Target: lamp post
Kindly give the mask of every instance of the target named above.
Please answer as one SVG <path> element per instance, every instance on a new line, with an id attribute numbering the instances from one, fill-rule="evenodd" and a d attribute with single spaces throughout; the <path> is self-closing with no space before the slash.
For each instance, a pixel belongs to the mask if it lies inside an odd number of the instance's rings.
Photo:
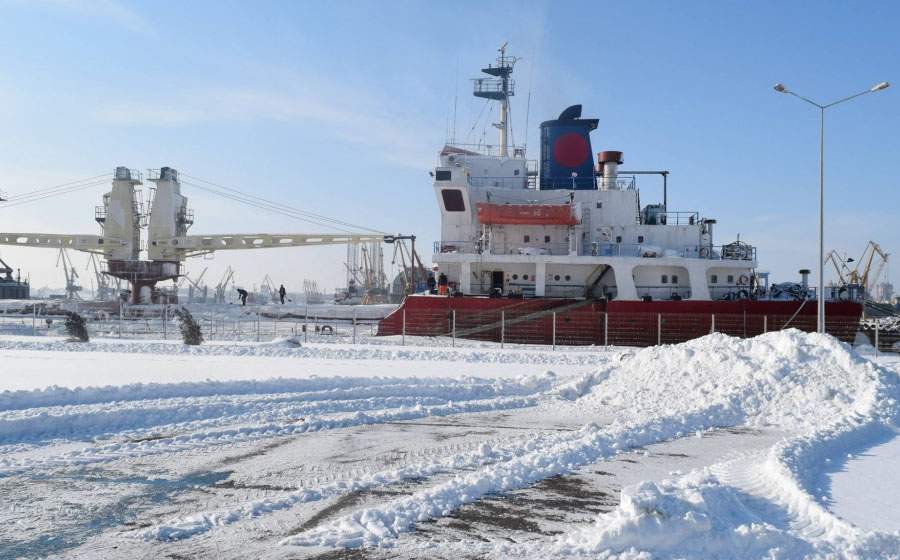
<path id="1" fill-rule="evenodd" d="M 824 263 L 824 124 L 825 110 L 836 105 L 866 94 L 876 92 L 888 88 L 890 84 L 886 82 L 880 82 L 871 88 L 824 105 L 818 103 L 791 91 L 784 85 L 779 83 L 774 86 L 775 91 L 796 97 L 820 109 L 820 149 L 819 182 L 819 243 L 817 305 L 817 332 L 825 333 Z"/>

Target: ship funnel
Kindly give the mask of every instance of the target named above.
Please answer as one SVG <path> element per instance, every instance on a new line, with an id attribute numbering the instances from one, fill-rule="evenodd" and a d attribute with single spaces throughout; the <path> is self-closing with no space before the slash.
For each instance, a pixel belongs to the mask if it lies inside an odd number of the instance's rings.
<path id="1" fill-rule="evenodd" d="M 809 288 L 808 278 L 811 270 L 806 269 L 802 269 L 798 272 L 801 276 L 801 285 L 804 292 Z"/>
<path id="2" fill-rule="evenodd" d="M 604 151 L 598 153 L 598 174 L 602 175 L 601 186 L 601 190 L 618 190 L 617 175 L 617 166 L 623 163 L 622 156 L 622 152 L 618 151 Z"/>
<path id="3" fill-rule="evenodd" d="M 568 189 L 575 190 L 590 190 L 596 188 L 590 136 L 590 132 L 597 128 L 598 119 L 581 119 L 582 105 L 573 105 L 564 110 L 557 119 L 541 123 L 541 157 L 540 190 Z"/>

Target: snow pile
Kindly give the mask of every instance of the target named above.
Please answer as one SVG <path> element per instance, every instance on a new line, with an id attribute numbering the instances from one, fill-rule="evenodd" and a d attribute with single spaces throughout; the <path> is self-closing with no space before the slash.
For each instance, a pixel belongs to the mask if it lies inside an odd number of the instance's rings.
<path id="1" fill-rule="evenodd" d="M 715 396 L 725 406 L 741 405 L 745 425 L 773 425 L 795 434 L 779 443 L 757 461 L 739 460 L 712 468 L 736 484 L 724 483 L 706 469 L 657 484 L 646 482 L 622 490 L 619 508 L 608 514 L 600 515 L 594 527 L 575 530 L 558 539 L 552 553 L 581 555 L 620 554 L 626 558 L 644 551 L 654 558 L 722 558 L 799 557 L 900 558 L 900 534 L 867 533 L 834 516 L 815 497 L 822 471 L 829 462 L 839 460 L 850 446 L 861 446 L 895 426 L 900 415 L 898 376 L 858 357 L 833 338 L 794 332 L 760 337 L 749 345 L 737 340 L 736 356 L 721 361 L 742 385 L 728 400 L 719 390 L 723 383 L 690 375 L 691 392 Z M 627 369 L 638 376 L 651 356 L 636 356 Z M 680 354 L 690 363 L 697 356 L 684 347 Z M 754 361 L 747 363 L 744 350 L 748 350 Z M 627 396 L 619 395 L 607 399 L 625 399 L 629 403 Z"/>
<path id="2" fill-rule="evenodd" d="M 617 420 L 603 427 L 590 424 L 578 433 L 563 434 L 529 445 L 523 453 L 384 504 L 357 511 L 282 541 L 293 545 L 354 547 L 386 545 L 419 522 L 449 513 L 488 494 L 521 488 L 548 477 L 566 473 L 625 450 L 713 428 L 735 426 L 770 426 L 799 435 L 801 439 L 772 451 L 768 486 L 788 495 L 803 516 L 815 511 L 814 503 L 797 480 L 816 467 L 810 450 L 873 423 L 896 420 L 898 388 L 896 375 L 853 354 L 849 347 L 829 337 L 790 330 L 744 340 L 716 334 L 675 346 L 654 347 L 623 355 L 619 363 L 558 388 L 555 395 L 582 409 L 586 416 L 614 413 Z M 643 485 L 624 494 L 622 508 L 600 520 L 601 527 L 565 536 L 556 552 L 626 552 L 634 546 L 663 557 L 729 557 L 732 546 L 753 555 L 771 549 L 803 551 L 805 545 L 787 528 L 768 526 L 744 506 L 739 490 L 699 475 L 659 486 Z M 825 551 L 846 551 L 862 542 L 858 532 L 838 529 L 839 521 L 832 531 L 822 531 L 829 540 Z M 846 547 L 833 539 L 845 539 Z"/>
<path id="3" fill-rule="evenodd" d="M 722 484 L 706 470 L 701 470 L 676 481 L 665 481 L 658 484 L 648 481 L 622 490 L 620 506 L 608 515 L 602 515 L 594 527 L 569 533 L 562 538 L 555 555 L 567 554 L 594 555 L 607 551 L 623 552 L 625 557 L 644 551 L 652 551 L 655 557 L 732 558 L 766 558 L 775 550 L 784 557 L 804 557 L 813 550 L 808 543 L 774 526 L 744 505 L 734 489 Z"/>
<path id="4" fill-rule="evenodd" d="M 615 407 L 630 422 L 688 414 L 706 409 L 716 416 L 713 425 L 730 425 L 737 422 L 750 426 L 771 426 L 793 430 L 812 429 L 856 412 L 864 414 L 872 409 L 885 371 L 853 353 L 848 346 L 831 337 L 788 330 L 749 339 L 733 338 L 723 334 L 714 334 L 679 345 L 654 347 L 623 355 L 619 364 L 611 364 L 608 369 L 608 378 L 582 400 L 585 407 Z"/>

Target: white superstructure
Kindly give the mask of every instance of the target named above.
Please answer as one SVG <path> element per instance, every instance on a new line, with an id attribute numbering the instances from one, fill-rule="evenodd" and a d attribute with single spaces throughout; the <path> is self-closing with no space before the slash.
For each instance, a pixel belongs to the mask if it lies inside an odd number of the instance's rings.
<path id="1" fill-rule="evenodd" d="M 712 236 L 715 220 L 702 218 L 698 212 L 669 212 L 664 203 L 641 206 L 637 176 L 643 173 L 658 173 L 666 180 L 667 172 L 620 172 L 621 152 L 599 152 L 595 166 L 588 133 L 596 127 L 596 119 L 580 119 L 581 106 L 572 106 L 555 120 L 542 123 L 541 165 L 526 159 L 524 148 L 505 145 L 505 121 L 500 123 L 502 147 L 445 145 L 433 174 L 433 185 L 441 215 L 441 240 L 435 244 L 433 260 L 448 277 L 451 288 L 465 295 L 518 295 L 541 297 L 603 297 L 622 300 L 692 300 L 735 299 L 749 296 L 754 289 L 755 249 L 740 241 L 717 247 Z M 476 81 L 476 95 L 490 89 L 490 98 L 503 102 L 507 94 L 503 89 L 513 68 L 503 51 L 496 66 L 483 71 L 500 76 L 494 88 L 485 87 L 484 79 Z"/>

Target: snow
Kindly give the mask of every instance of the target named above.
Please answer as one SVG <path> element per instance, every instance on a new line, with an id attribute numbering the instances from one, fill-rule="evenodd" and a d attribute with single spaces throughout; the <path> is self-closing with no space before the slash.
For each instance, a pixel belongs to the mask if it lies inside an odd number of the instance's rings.
<path id="1" fill-rule="evenodd" d="M 0 541 L 45 555 L 65 550 L 90 557 L 105 553 L 198 556 L 218 555 L 221 537 L 234 545 L 231 556 L 295 557 L 346 547 L 403 557 L 591 558 L 900 558 L 900 510 L 892 478 L 900 461 L 897 431 L 900 414 L 900 362 L 871 360 L 831 337 L 790 330 L 744 340 L 716 334 L 678 345 L 605 351 L 498 348 L 494 346 L 441 347 L 376 344 L 215 343 L 193 348 L 166 341 L 96 340 L 88 344 L 69 344 L 50 337 L 1 337 L 0 414 L 0 495 L 17 496 L 24 509 L 0 515 Z M 612 506 L 561 522 L 557 531 L 513 539 L 494 534 L 467 534 L 467 540 L 436 538 L 434 522 L 494 499 L 592 472 L 610 475 L 612 463 L 630 455 L 629 470 Z M 141 505 L 139 518 L 126 525 L 90 517 L 89 527 L 59 513 L 84 499 L 90 511 L 103 511 L 103 499 L 116 504 L 151 476 L 181 491 L 173 498 Z M 700 456 L 685 462 L 675 452 L 668 461 L 688 468 L 663 472 L 642 467 L 661 449 L 694 449 Z M 198 477 L 275 489 L 262 495 L 191 483 Z M 457 443 L 422 443 L 446 430 L 459 429 Z M 125 474 L 131 482 L 112 492 L 98 482 Z M 66 489 L 43 490 L 45 483 L 62 480 Z"/>
<path id="2" fill-rule="evenodd" d="M 348 547 L 381 545 L 424 520 L 445 514 L 489 494 L 510 491 L 613 455 L 620 451 L 717 427 L 730 426 L 773 426 L 803 434 L 774 448 L 762 464 L 772 471 L 770 482 L 786 494 L 788 508 L 802 508 L 815 521 L 827 525 L 834 537 L 826 550 L 843 550 L 866 541 L 827 515 L 802 486 L 815 467 L 814 461 L 832 448 L 826 443 L 846 437 L 874 422 L 897 417 L 898 384 L 894 375 L 851 353 L 846 346 L 829 337 L 790 331 L 743 340 L 716 334 L 673 347 L 656 347 L 621 356 L 621 362 L 556 392 L 566 400 L 577 399 L 586 413 L 610 405 L 620 412 L 616 420 L 606 427 L 589 424 L 577 435 L 560 435 L 530 449 L 527 453 L 481 469 L 379 507 L 360 510 L 307 533 L 288 538 L 285 544 Z M 604 531 L 580 532 L 569 539 L 586 545 L 589 552 L 628 550 L 628 541 L 654 553 L 715 556 L 730 550 L 735 544 L 724 538 L 720 545 L 699 547 L 691 542 L 714 543 L 722 526 L 729 533 L 755 530 L 742 512 L 731 512 L 726 497 L 733 489 L 709 491 L 718 503 L 707 513 L 694 509 L 682 515 L 692 519 L 711 515 L 724 518 L 688 529 L 676 522 L 663 528 L 664 538 L 644 540 L 641 519 L 632 519 L 636 532 L 630 541 L 603 539 Z M 626 490 L 619 511 L 607 521 L 615 527 L 618 518 L 638 518 L 653 510 L 640 509 Z M 758 535 L 764 544 L 747 544 L 750 555 L 760 546 L 771 548 L 772 530 Z M 681 482 L 692 492 L 703 494 L 699 485 L 715 488 L 704 479 Z M 648 485 L 637 491 L 659 497 L 667 495 Z M 790 533 L 782 546 L 798 538 Z"/>
<path id="3" fill-rule="evenodd" d="M 209 381 L 231 381 L 246 380 L 248 371 L 258 372 L 254 378 L 301 378 L 320 377 L 319 372 L 328 371 L 328 377 L 371 377 L 375 371 L 378 376 L 397 377 L 416 376 L 454 378 L 469 375 L 504 377 L 541 373 L 548 368 L 562 365 L 583 367 L 594 366 L 614 354 L 594 351 L 560 352 L 458 348 L 392 347 L 380 345 L 310 344 L 299 347 L 278 341 L 271 343 L 214 343 L 190 347 L 174 341 L 137 341 L 102 339 L 83 344 L 70 343 L 61 338 L 47 337 L 1 337 L 0 344 L 4 367 L 0 377 L 0 403 L 14 401 L 26 406 L 37 406 L 19 391 L 41 390 L 48 395 L 58 392 L 58 388 L 80 389 L 80 393 L 99 391 L 98 399 L 107 398 L 105 386 L 202 383 Z M 103 368 L 98 366 L 98 352 L 102 355 Z M 66 368 L 53 367 L 58 363 L 66 363 Z M 46 401 L 61 404 L 65 401 Z"/>
<path id="4" fill-rule="evenodd" d="M 831 509 L 840 517 L 862 528 L 887 532 L 900 531 L 900 515 L 896 515 L 900 502 L 900 485 L 897 480 L 900 463 L 900 438 L 891 433 L 892 438 L 857 455 L 850 455 L 842 469 L 831 476 L 832 485 L 831 496 L 832 500 Z"/>

